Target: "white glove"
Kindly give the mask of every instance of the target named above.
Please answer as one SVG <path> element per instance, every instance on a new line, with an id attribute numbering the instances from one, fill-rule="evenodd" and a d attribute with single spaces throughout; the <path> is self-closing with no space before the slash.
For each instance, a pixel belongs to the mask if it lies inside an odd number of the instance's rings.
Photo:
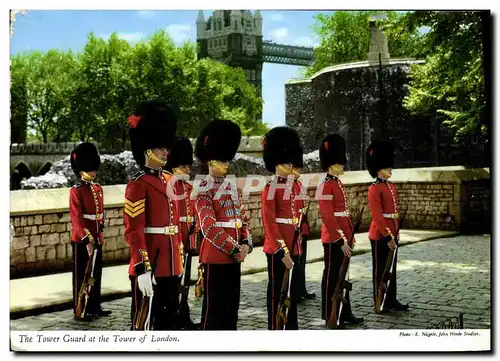
<path id="1" fill-rule="evenodd" d="M 143 274 L 142 274 L 137 277 L 137 281 L 139 289 L 143 295 L 149 297 L 153 296 L 153 289 L 152 276 L 151 272 L 147 272 Z M 156 280 L 155 283 L 156 285 Z"/>

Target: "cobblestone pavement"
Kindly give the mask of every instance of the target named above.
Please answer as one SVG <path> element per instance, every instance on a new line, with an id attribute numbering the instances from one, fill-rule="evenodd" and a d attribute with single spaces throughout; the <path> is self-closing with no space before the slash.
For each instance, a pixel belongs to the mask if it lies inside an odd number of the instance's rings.
<path id="1" fill-rule="evenodd" d="M 351 300 L 356 316 L 365 318 L 365 323 L 358 328 L 367 329 L 423 329 L 448 317 L 458 316 L 460 312 L 464 312 L 464 328 L 490 328 L 491 297 L 490 293 L 490 236 L 461 236 L 452 238 L 434 240 L 401 247 L 398 258 L 398 298 L 401 302 L 410 304 L 410 310 L 406 312 L 393 312 L 379 316 L 373 313 L 371 263 L 371 253 L 352 257 L 350 275 L 353 286 Z M 129 330 L 129 320 L 131 297 L 103 303 L 103 308 L 112 310 L 113 314 L 109 317 L 99 319 L 91 323 L 83 323 L 73 320 L 71 310 L 43 314 L 11 321 L 11 330 Z M 267 272 L 244 276 L 242 280 L 242 291 L 238 327 L 243 330 L 258 329 L 263 330 L 267 329 L 266 300 Z M 324 322 L 320 318 L 320 288 L 323 262 L 307 264 L 307 284 L 309 291 L 315 291 L 317 299 L 305 301 L 299 305 L 299 328 L 304 329 L 324 329 Z M 192 317 L 199 322 L 201 303 L 201 299 L 194 299 L 192 286 L 190 302 Z"/>

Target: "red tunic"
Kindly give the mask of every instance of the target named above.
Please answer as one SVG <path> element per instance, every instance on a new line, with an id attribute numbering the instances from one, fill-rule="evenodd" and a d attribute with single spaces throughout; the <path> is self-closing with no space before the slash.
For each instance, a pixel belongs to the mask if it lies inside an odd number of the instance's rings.
<path id="1" fill-rule="evenodd" d="M 252 248 L 252 241 L 250 225 L 250 220 L 243 207 L 236 189 L 223 177 L 217 177 L 207 176 L 207 178 L 201 182 L 195 198 L 195 205 L 201 230 L 203 235 L 199 253 L 199 262 L 203 264 L 225 264 L 237 262 L 230 253 L 235 251 L 238 245 L 248 244 Z M 225 222 L 223 225 L 219 222 Z"/>
<path id="2" fill-rule="evenodd" d="M 353 234 L 353 230 L 351 220 L 351 216 L 348 211 L 347 194 L 344 186 L 340 179 L 337 177 L 328 174 L 321 184 L 323 188 L 321 194 L 327 197 L 332 197 L 332 199 L 319 199 L 319 209 L 322 220 L 322 228 L 321 237 L 322 243 L 333 243 L 337 241 L 341 238 L 340 230 L 343 232 L 347 240 L 350 241 Z M 345 214 L 338 214 L 345 212 Z"/>
<path id="3" fill-rule="evenodd" d="M 392 214 L 398 214 L 399 210 L 396 186 L 392 183 L 382 179 L 378 178 L 369 188 L 368 195 L 368 201 L 372 219 L 369 230 L 369 238 L 373 240 L 378 240 L 383 238 L 388 234 L 386 227 L 390 229 L 393 235 L 396 237 L 396 231 L 399 227 L 399 219 L 386 217 Z"/>
<path id="4" fill-rule="evenodd" d="M 136 275 L 136 270 L 134 266 L 149 263 L 154 267 L 154 273 L 156 277 L 176 276 L 182 273 L 182 264 L 181 260 L 182 244 L 178 228 L 178 217 L 174 202 L 167 194 L 167 185 L 169 178 L 166 173 L 147 168 L 146 170 L 136 175 L 127 185 L 125 197 L 124 222 L 125 226 L 125 239 L 130 247 L 130 256 L 129 275 Z M 151 233 L 151 226 L 156 231 L 161 230 L 161 234 Z"/>
<path id="5" fill-rule="evenodd" d="M 192 185 L 185 181 L 177 178 L 173 175 L 170 181 L 172 185 L 175 196 L 175 204 L 179 217 L 179 225 L 181 238 L 185 250 L 196 250 L 196 238 L 197 230 L 196 227 L 188 238 L 189 230 L 194 221 L 196 223 L 196 215 L 194 199 L 191 199 Z"/>
<path id="6" fill-rule="evenodd" d="M 104 241 L 102 232 L 98 232 L 104 222 L 103 192 L 102 188 L 99 184 L 81 181 L 70 189 L 70 217 L 72 225 L 72 241 L 78 243 L 82 242 L 89 232 L 95 240 L 99 238 L 99 243 L 102 245 Z"/>
<path id="7" fill-rule="evenodd" d="M 298 225 L 298 221 L 304 205 L 304 200 L 295 198 L 300 194 L 300 186 L 297 182 L 287 183 L 287 179 L 280 177 L 276 177 L 267 184 L 262 192 L 261 201 L 262 206 L 261 213 L 265 235 L 263 251 L 268 254 L 274 254 L 286 248 L 292 255 L 298 255 L 302 254 L 301 238 L 299 236 L 295 246 L 292 250 L 292 245 L 295 231 Z M 291 224 L 278 223 L 276 219 L 293 220 Z"/>

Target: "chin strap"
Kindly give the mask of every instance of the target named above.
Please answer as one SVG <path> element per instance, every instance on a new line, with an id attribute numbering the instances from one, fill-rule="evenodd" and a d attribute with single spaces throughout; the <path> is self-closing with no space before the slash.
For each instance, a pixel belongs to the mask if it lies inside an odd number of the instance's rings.
<path id="1" fill-rule="evenodd" d="M 153 161 L 158 164 L 162 167 L 165 166 L 166 162 L 166 160 L 163 160 L 159 158 L 153 153 L 151 149 L 148 149 L 146 152 L 146 156 L 150 158 Z"/>

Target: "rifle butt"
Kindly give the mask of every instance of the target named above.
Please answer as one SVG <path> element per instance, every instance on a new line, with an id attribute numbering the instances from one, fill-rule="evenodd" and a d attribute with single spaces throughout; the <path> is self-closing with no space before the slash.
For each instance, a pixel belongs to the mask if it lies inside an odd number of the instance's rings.
<path id="1" fill-rule="evenodd" d="M 150 305 L 150 297 L 144 296 L 141 301 L 141 306 L 140 304 L 139 310 L 136 316 L 134 324 L 134 330 L 138 330 L 142 331 L 145 330 L 145 324 L 148 317 Z"/>

